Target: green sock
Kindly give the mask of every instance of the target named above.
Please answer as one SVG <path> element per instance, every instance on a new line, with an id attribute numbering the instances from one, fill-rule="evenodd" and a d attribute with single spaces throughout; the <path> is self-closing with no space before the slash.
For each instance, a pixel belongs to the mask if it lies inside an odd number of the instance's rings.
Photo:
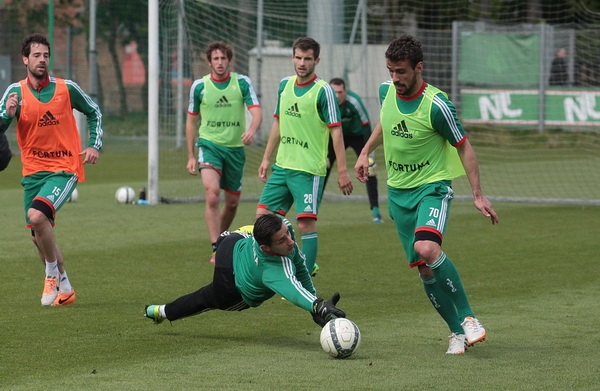
<path id="1" fill-rule="evenodd" d="M 318 237 L 317 232 L 311 232 L 301 235 L 302 245 L 302 251 L 305 255 L 306 259 L 306 267 L 311 274 L 316 261 L 318 246 Z"/>
<path id="2" fill-rule="evenodd" d="M 379 207 L 375 206 L 372 209 L 372 216 L 375 217 L 380 216 Z"/>
<path id="3" fill-rule="evenodd" d="M 440 287 L 454 305 L 458 314 L 460 320 L 464 319 L 467 316 L 474 316 L 459 274 L 458 271 L 452 261 L 442 252 L 437 260 L 433 264 L 429 265 Z"/>
<path id="4" fill-rule="evenodd" d="M 437 283 L 435 277 L 428 279 L 421 279 L 426 293 L 430 301 L 438 313 L 444 320 L 447 324 L 451 332 L 459 334 L 463 334 L 464 332 L 462 328 L 461 323 L 454 305 L 445 292 L 441 289 L 440 284 Z"/>

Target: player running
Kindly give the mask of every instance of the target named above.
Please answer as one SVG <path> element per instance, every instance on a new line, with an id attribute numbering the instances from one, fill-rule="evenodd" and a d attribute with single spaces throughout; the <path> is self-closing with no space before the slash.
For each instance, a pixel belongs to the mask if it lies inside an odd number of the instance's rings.
<path id="1" fill-rule="evenodd" d="M 482 192 L 477 161 L 474 151 L 457 116 L 454 106 L 443 92 L 422 80 L 423 54 L 420 42 L 410 35 L 405 34 L 393 40 L 385 53 L 387 66 L 392 80 L 382 84 L 379 89 L 381 105 L 380 122 L 375 128 L 355 164 L 356 177 L 363 182 L 368 178 L 368 155 L 379 145 L 383 143 L 388 177 L 388 208 L 405 251 L 410 267 L 417 267 L 427 296 L 440 316 L 444 319 L 451 331 L 448 354 L 463 354 L 467 347 L 486 339 L 486 331 L 474 314 L 470 304 L 460 276 L 454 264 L 442 250 L 442 239 L 447 226 L 450 205 L 453 198 L 452 179 L 467 173 L 476 208 L 494 224 L 498 222 L 498 217 L 491 204 Z"/>
<path id="2" fill-rule="evenodd" d="M 23 40 L 21 52 L 27 75 L 25 79 L 10 85 L 0 100 L 0 132 L 4 132 L 13 120 L 17 121 L 17 141 L 21 152 L 26 226 L 31 229 L 32 240 L 45 267 L 45 279 L 41 302 L 42 306 L 61 306 L 74 303 L 76 299 L 75 291 L 67 275 L 62 254 L 56 243 L 54 228 L 56 213 L 68 200 L 78 183 L 85 180 L 84 164 L 96 164 L 102 144 L 102 116 L 98 106 L 75 82 L 50 76 L 48 66 L 51 53 L 50 42 L 41 34 L 31 34 Z M 87 147 L 82 150 L 80 136 L 73 113 L 73 108 L 87 116 L 88 140 Z"/>

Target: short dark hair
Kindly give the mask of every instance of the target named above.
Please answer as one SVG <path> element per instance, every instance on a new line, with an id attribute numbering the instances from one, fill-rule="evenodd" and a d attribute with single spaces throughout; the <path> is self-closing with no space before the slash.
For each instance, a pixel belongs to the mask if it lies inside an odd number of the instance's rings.
<path id="1" fill-rule="evenodd" d="M 311 49 L 313 50 L 313 55 L 315 59 L 318 59 L 320 54 L 320 44 L 315 40 L 311 38 L 307 37 L 302 37 L 295 40 L 293 44 L 293 56 L 297 48 L 303 51 L 307 51 Z"/>
<path id="2" fill-rule="evenodd" d="M 231 46 L 224 42 L 220 41 L 214 41 L 216 42 L 212 42 L 207 46 L 206 51 L 206 55 L 207 61 L 211 61 L 213 51 L 218 50 L 220 50 L 225 53 L 230 62 L 233 56 L 233 51 L 231 47 Z"/>
<path id="3" fill-rule="evenodd" d="M 31 44 L 38 44 L 47 46 L 48 48 L 49 56 L 51 53 L 51 46 L 49 42 L 44 35 L 39 34 L 35 33 L 36 34 L 31 34 L 25 37 L 22 43 L 21 54 L 25 57 L 29 57 L 31 50 Z"/>
<path id="4" fill-rule="evenodd" d="M 344 80 L 341 78 L 332 78 L 329 82 L 330 85 L 336 85 L 341 86 L 345 89 L 346 89 L 346 85 Z"/>
<path id="5" fill-rule="evenodd" d="M 385 56 L 389 61 L 394 62 L 409 61 L 412 67 L 415 68 L 418 63 L 423 61 L 423 55 L 421 43 L 413 36 L 406 33 L 395 38 L 389 45 L 385 53 Z"/>
<path id="6" fill-rule="evenodd" d="M 271 246 L 272 242 L 272 237 L 281 229 L 281 225 L 283 221 L 282 218 L 277 215 L 273 214 L 264 214 L 257 218 L 254 224 L 253 231 L 253 235 L 258 244 L 261 245 Z"/>

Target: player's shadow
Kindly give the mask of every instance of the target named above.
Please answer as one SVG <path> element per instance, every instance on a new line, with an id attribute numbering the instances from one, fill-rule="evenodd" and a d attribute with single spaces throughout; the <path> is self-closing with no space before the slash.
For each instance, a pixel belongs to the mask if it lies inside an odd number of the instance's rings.
<path id="1" fill-rule="evenodd" d="M 319 337 L 320 330 L 317 325 L 314 331 L 307 331 L 302 335 L 298 333 L 286 335 L 282 335 L 274 336 L 264 332 L 264 329 L 260 330 L 254 329 L 248 331 L 248 333 L 239 333 L 232 335 L 226 335 L 215 333 L 211 329 L 204 332 L 199 332 L 189 329 L 176 331 L 170 330 L 161 334 L 166 337 L 170 337 L 187 341 L 198 341 L 201 345 L 206 341 L 215 346 L 218 341 L 222 341 L 224 349 L 230 347 L 232 343 L 239 346 L 260 345 L 298 350 L 314 351 L 317 346 L 320 350 Z M 221 327 L 225 325 L 221 324 Z"/>

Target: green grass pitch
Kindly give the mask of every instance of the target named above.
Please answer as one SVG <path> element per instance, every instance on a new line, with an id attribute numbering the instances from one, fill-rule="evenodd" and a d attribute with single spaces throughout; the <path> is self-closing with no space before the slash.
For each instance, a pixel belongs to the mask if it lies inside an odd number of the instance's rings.
<path id="1" fill-rule="evenodd" d="M 68 271 L 78 295 L 77 304 L 61 308 L 45 308 L 39 305 L 44 273 L 23 221 L 20 163 L 16 158 L 6 172 L 0 173 L 2 300 L 0 315 L 0 390 L 11 390 L 343 390 L 596 390 L 600 379 L 599 283 L 600 223 L 598 207 L 495 203 L 501 222 L 494 227 L 468 202 L 454 202 L 443 249 L 459 268 L 476 314 L 488 330 L 488 339 L 461 356 L 446 356 L 448 330 L 426 299 L 416 272 L 409 269 L 389 216 L 381 226 L 371 224 L 366 202 L 324 202 L 318 219 L 320 274 L 314 279 L 318 292 L 325 297 L 338 290 L 342 297 L 339 305 L 362 330 L 362 345 L 354 356 L 346 360 L 335 360 L 323 352 L 318 341 L 320 330 L 305 312 L 276 297 L 255 309 L 232 313 L 215 311 L 158 326 L 142 316 L 144 305 L 163 303 L 196 289 L 211 280 L 212 267 L 203 218 L 203 203 L 148 206 L 118 205 L 113 195 L 121 184 L 138 188 L 146 182 L 145 154 L 103 153 L 98 165 L 88 168 L 88 181 L 79 185 L 79 201 L 65 206 L 57 215 L 56 238 L 67 260 Z M 245 225 L 253 219 L 256 203 L 242 203 L 234 225 Z"/>

